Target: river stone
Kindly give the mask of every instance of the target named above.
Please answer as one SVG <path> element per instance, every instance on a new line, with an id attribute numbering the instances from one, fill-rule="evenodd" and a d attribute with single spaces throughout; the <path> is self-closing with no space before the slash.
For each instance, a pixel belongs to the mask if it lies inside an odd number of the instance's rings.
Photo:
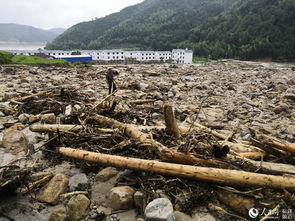
<path id="1" fill-rule="evenodd" d="M 52 212 L 49 220 L 52 221 L 64 221 L 68 220 L 68 216 L 66 210 L 66 208 L 64 207 L 60 207 L 62 208 L 59 208 L 55 210 Z"/>
<path id="2" fill-rule="evenodd" d="M 67 188 L 68 188 L 69 180 L 65 175 L 61 174 L 56 174 L 50 181 L 43 191 L 41 193 L 38 199 L 40 202 L 44 202 L 52 204 L 57 204 L 60 195 L 66 192 Z"/>
<path id="3" fill-rule="evenodd" d="M 86 175 L 87 174 L 82 173 L 78 173 L 78 174 L 73 175 L 75 176 L 70 177 L 69 182 L 69 189 L 72 191 L 76 190 L 79 186 L 80 185 L 86 185 L 88 183 L 88 179 Z"/>
<path id="4" fill-rule="evenodd" d="M 14 150 L 18 148 L 22 148 L 27 149 L 28 145 L 28 140 L 25 134 L 21 131 L 17 130 L 18 126 L 19 125 L 15 125 L 5 130 L 3 134 L 2 146 L 9 149 Z"/>
<path id="5" fill-rule="evenodd" d="M 79 220 L 83 218 L 88 215 L 89 210 L 90 200 L 84 195 L 80 194 L 80 195 L 75 196 L 70 199 L 67 206 L 68 208 L 68 214 L 70 218 L 71 221 L 74 221 Z"/>
<path id="6" fill-rule="evenodd" d="M 108 167 L 106 168 L 105 168 L 99 172 L 96 176 L 96 180 L 102 182 L 104 182 L 117 175 L 119 172 L 116 168 L 112 167 Z"/>
<path id="7" fill-rule="evenodd" d="M 175 221 L 175 217 L 173 211 L 173 206 L 171 202 L 166 198 L 159 198 L 150 202 L 145 209 L 145 214 L 147 221 Z"/>
<path id="8" fill-rule="evenodd" d="M 110 207 L 115 210 L 124 209 L 128 209 L 132 208 L 133 204 L 133 200 L 134 192 L 135 192 L 131 187 L 127 186 L 119 186 L 121 187 L 116 187 L 112 188 L 109 194 L 107 203 L 109 207 Z"/>

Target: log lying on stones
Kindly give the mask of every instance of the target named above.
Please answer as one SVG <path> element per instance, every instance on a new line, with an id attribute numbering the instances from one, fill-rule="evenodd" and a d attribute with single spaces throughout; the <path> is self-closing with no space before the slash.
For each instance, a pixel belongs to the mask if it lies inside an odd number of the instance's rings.
<path id="1" fill-rule="evenodd" d="M 51 95 L 52 92 L 44 91 L 42 91 L 40 92 L 26 96 L 21 97 L 12 99 L 12 103 L 13 101 L 20 102 L 24 102 L 34 97 L 38 97 L 40 96 L 47 95 L 45 96 Z"/>
<path id="2" fill-rule="evenodd" d="M 178 138 L 176 139 L 180 138 L 180 132 L 178 128 L 176 120 L 174 115 L 174 111 L 172 105 L 170 105 L 166 104 L 165 106 L 164 104 L 164 115 L 166 127 L 167 132 L 172 135 L 174 136 L 172 137 Z"/>
<path id="3" fill-rule="evenodd" d="M 218 160 L 212 159 L 203 159 L 193 154 L 188 154 L 179 152 L 175 150 L 168 148 L 162 144 L 150 138 L 149 135 L 138 130 L 137 126 L 130 124 L 125 124 L 113 119 L 100 115 L 95 115 L 88 118 L 86 122 L 90 120 L 93 120 L 102 127 L 115 128 L 120 129 L 118 130 L 123 131 L 126 136 L 137 141 L 141 146 L 145 146 L 156 152 L 156 153 L 161 159 L 165 161 L 181 163 L 186 164 L 195 164 L 207 166 L 211 166 L 225 168 L 230 168 L 231 166 L 229 163 Z"/>
<path id="4" fill-rule="evenodd" d="M 207 182 L 211 182 L 225 185 L 236 186 L 246 186 L 265 187 L 292 190 L 290 191 L 295 191 L 295 178 L 291 177 L 268 175 L 242 171 L 234 170 L 201 167 L 168 163 L 160 162 L 152 160 L 147 160 L 103 154 L 76 149 L 62 147 L 58 150 L 62 155 L 73 158 L 103 165 L 136 170 L 153 172 L 168 175 L 176 176 L 198 180 Z"/>
<path id="5" fill-rule="evenodd" d="M 295 144 L 284 141 L 278 139 L 264 134 L 252 128 L 248 128 L 252 131 L 250 132 L 254 132 L 256 136 L 256 140 L 262 144 L 264 146 L 271 146 L 275 147 L 280 150 L 284 151 L 293 155 L 295 155 Z"/>
<path id="6" fill-rule="evenodd" d="M 81 125 L 60 124 L 35 124 L 30 126 L 30 130 L 34 132 L 48 132 L 65 131 L 78 132 L 82 130 L 83 130 L 84 127 Z M 95 128 L 95 132 L 106 133 L 111 133 L 115 131 L 113 129 L 99 128 Z"/>

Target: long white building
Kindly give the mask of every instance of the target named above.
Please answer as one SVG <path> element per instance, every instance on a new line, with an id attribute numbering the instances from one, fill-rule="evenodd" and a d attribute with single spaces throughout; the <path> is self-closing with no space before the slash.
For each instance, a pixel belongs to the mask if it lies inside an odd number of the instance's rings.
<path id="1" fill-rule="evenodd" d="M 97 61 L 109 62 L 113 62 L 129 60 L 134 60 L 140 62 L 154 62 L 152 61 L 161 62 L 166 62 L 181 63 L 185 64 L 192 63 L 193 57 L 193 51 L 186 49 L 173 49 L 171 53 L 171 51 L 126 51 L 122 49 L 113 49 L 109 50 L 77 50 L 83 55 L 89 55 L 93 58 L 91 59 Z M 53 50 L 6 50 L 14 54 L 31 55 L 31 56 L 36 55 L 44 54 L 51 57 L 71 55 L 75 51 Z"/>

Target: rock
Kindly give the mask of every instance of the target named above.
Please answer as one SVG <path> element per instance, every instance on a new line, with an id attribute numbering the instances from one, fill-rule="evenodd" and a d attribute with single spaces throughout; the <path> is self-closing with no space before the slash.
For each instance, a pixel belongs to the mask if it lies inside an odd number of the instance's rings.
<path id="1" fill-rule="evenodd" d="M 56 174 L 50 181 L 46 187 L 43 190 L 40 195 L 38 199 L 40 202 L 44 202 L 52 204 L 56 204 L 58 202 L 59 198 L 60 195 L 66 192 L 69 183 L 69 179 L 64 175 L 62 174 Z"/>
<path id="2" fill-rule="evenodd" d="M 109 207 L 110 207 L 115 210 L 124 209 L 128 209 L 132 208 L 133 204 L 133 200 L 134 192 L 135 192 L 131 187 L 127 186 L 119 186 L 121 187 L 116 187 L 112 188 L 109 194 L 107 203 Z"/>
<path id="3" fill-rule="evenodd" d="M 117 215 L 115 220 L 124 221 L 132 221 L 136 220 L 136 214 L 135 210 L 130 210 L 116 214 Z"/>
<path id="4" fill-rule="evenodd" d="M 73 106 L 70 105 L 66 106 L 65 111 L 65 116 L 70 116 L 72 113 L 72 107 Z"/>
<path id="5" fill-rule="evenodd" d="M 29 122 L 29 117 L 30 115 L 25 113 L 24 114 L 20 114 L 18 118 L 19 121 L 23 124 L 25 124 Z"/>
<path id="6" fill-rule="evenodd" d="M 84 195 L 79 195 L 72 197 L 69 201 L 67 206 L 68 210 L 68 214 L 70 218 L 71 221 L 74 221 L 82 219 L 88 215 L 89 210 L 90 200 Z"/>
<path id="7" fill-rule="evenodd" d="M 279 114 L 283 112 L 288 113 L 286 114 L 290 113 L 290 109 L 288 105 L 286 104 L 280 104 L 279 106 L 275 107 L 273 111 L 275 112 L 273 113 Z"/>
<path id="8" fill-rule="evenodd" d="M 175 221 L 175 217 L 173 213 L 173 206 L 169 199 L 163 198 L 158 198 L 149 203 L 145 209 L 145 214 L 147 221 Z"/>
<path id="9" fill-rule="evenodd" d="M 69 183 L 69 189 L 72 191 L 77 190 L 78 187 L 82 185 L 87 185 L 88 181 L 88 179 L 86 175 L 87 174 L 81 173 L 75 175 L 71 177 L 70 176 Z"/>
<path id="10" fill-rule="evenodd" d="M 295 94 L 289 93 L 288 93 L 284 95 L 284 98 L 288 99 L 294 102 L 295 102 Z"/>
<path id="11" fill-rule="evenodd" d="M 5 117 L 6 116 L 1 110 L 0 113 L 0 117 Z"/>
<path id="12" fill-rule="evenodd" d="M 134 198 L 134 202 L 135 206 L 142 209 L 143 208 L 144 200 L 144 194 L 142 192 L 138 191 L 136 193 L 135 191 Z"/>
<path id="13" fill-rule="evenodd" d="M 154 105 L 157 106 L 161 106 L 165 103 L 161 100 L 158 100 L 154 102 Z"/>
<path id="14" fill-rule="evenodd" d="M 190 216 L 178 211 L 176 211 L 174 212 L 175 218 L 175 220 L 178 221 L 193 221 L 192 217 L 190 217 Z"/>
<path id="15" fill-rule="evenodd" d="M 194 214 L 194 215 L 192 219 L 194 221 L 216 221 L 215 217 L 208 213 L 198 213 Z"/>
<path id="16" fill-rule="evenodd" d="M 11 115 L 14 114 L 15 110 L 11 107 L 10 107 L 8 103 L 0 103 L 0 111 L 7 115 Z"/>
<path id="17" fill-rule="evenodd" d="M 168 94 L 167 94 L 169 98 L 174 97 L 174 93 L 172 91 L 168 91 Z"/>
<path id="18" fill-rule="evenodd" d="M 149 87 L 149 84 L 143 83 L 138 83 L 137 86 L 139 90 L 143 90 Z"/>
<path id="19" fill-rule="evenodd" d="M 35 144 L 39 142 L 40 140 L 44 139 L 44 136 L 40 133 L 36 132 L 32 132 L 29 128 L 30 127 L 26 127 L 26 128 L 22 130 L 22 131 L 28 139 L 29 144 Z"/>
<path id="20" fill-rule="evenodd" d="M 51 214 L 49 221 L 64 221 L 68 220 L 68 217 L 67 212 L 65 207 L 61 207 L 61 208 L 54 210 Z"/>
<path id="21" fill-rule="evenodd" d="M 119 172 L 116 168 L 112 167 L 108 167 L 106 168 L 105 168 L 99 172 L 96 176 L 96 180 L 102 182 L 104 182 L 117 175 Z"/>
<path id="22" fill-rule="evenodd" d="M 41 115 L 41 120 L 46 123 L 53 124 L 57 123 L 57 119 L 54 113 L 47 113 L 49 114 L 45 114 Z"/>
<path id="23" fill-rule="evenodd" d="M 15 125 L 5 130 L 3 134 L 2 146 L 9 149 L 14 150 L 18 148 L 28 149 L 28 140 L 24 133 L 21 131 L 17 130 L 18 127 L 22 125 L 18 124 L 15 124 Z"/>

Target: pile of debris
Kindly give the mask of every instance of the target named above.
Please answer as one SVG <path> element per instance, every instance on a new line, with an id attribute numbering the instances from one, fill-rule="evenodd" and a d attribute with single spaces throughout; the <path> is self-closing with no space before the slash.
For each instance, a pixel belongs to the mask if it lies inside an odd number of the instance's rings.
<path id="1" fill-rule="evenodd" d="M 294 218 L 295 162 L 295 133 L 294 120 L 295 86 L 294 68 L 290 65 L 254 63 L 234 61 L 221 61 L 189 65 L 118 65 L 114 67 L 121 73 L 118 78 L 119 90 L 108 96 L 104 76 L 107 66 L 83 66 L 73 69 L 50 67 L 2 66 L 0 74 L 1 97 L 0 110 L 0 153 L 3 157 L 0 161 L 0 191 L 4 193 L 0 208 L 0 216 L 8 220 L 179 220 L 245 220 L 249 218 Z"/>

